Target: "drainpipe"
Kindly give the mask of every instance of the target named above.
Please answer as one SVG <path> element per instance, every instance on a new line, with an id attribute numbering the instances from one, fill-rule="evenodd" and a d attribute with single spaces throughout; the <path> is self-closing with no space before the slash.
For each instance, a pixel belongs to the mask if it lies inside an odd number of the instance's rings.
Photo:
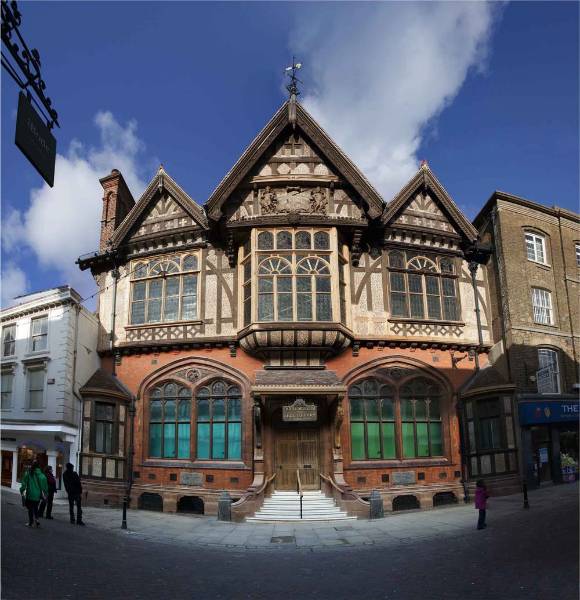
<path id="1" fill-rule="evenodd" d="M 117 284 L 119 277 L 119 272 L 116 266 L 111 272 L 113 279 L 113 289 L 112 310 L 111 321 L 110 344 L 110 348 L 113 359 L 112 374 L 114 376 L 116 376 L 116 362 L 114 352 L 115 335 L 116 317 L 116 308 L 117 288 Z"/>
<path id="2" fill-rule="evenodd" d="M 131 398 L 128 412 L 130 429 L 129 442 L 127 453 L 126 470 L 127 468 L 126 485 L 125 494 L 123 499 L 122 522 L 121 529 L 127 529 L 127 509 L 131 499 L 131 492 L 133 481 L 133 465 L 134 443 L 134 419 L 136 410 L 135 407 L 135 396 L 132 395 Z"/>
<path id="3" fill-rule="evenodd" d="M 475 369 L 477 372 L 480 368 L 479 363 L 479 354 L 483 345 L 483 336 L 482 332 L 480 310 L 477 286 L 476 276 L 479 265 L 476 261 L 472 260 L 468 265 L 471 274 L 472 286 L 474 295 L 475 307 L 474 311 L 476 315 L 478 338 L 478 347 L 475 354 Z"/>

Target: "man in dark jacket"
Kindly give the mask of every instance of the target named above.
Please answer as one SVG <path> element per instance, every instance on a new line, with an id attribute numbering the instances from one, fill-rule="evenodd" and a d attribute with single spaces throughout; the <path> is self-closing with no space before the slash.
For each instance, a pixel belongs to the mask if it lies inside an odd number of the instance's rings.
<path id="1" fill-rule="evenodd" d="M 63 480 L 69 503 L 70 519 L 71 524 L 75 524 L 74 504 L 77 504 L 77 514 L 76 521 L 77 525 L 84 525 L 82 518 L 81 497 L 82 491 L 82 487 L 79 475 L 74 470 L 72 463 L 67 463 L 65 472 L 63 475 Z"/>
<path id="2" fill-rule="evenodd" d="M 54 519 L 51 515 L 52 511 L 54 494 L 56 493 L 56 480 L 53 474 L 52 470 L 52 466 L 46 466 L 45 475 L 47 480 L 48 490 L 47 494 L 45 499 L 42 499 L 39 508 L 39 516 L 44 518 L 44 513 L 46 508 L 46 519 Z"/>

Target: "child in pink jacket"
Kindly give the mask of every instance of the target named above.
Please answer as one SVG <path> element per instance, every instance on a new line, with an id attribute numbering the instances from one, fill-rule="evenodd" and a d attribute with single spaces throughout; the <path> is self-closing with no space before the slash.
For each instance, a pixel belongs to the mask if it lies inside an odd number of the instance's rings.
<path id="1" fill-rule="evenodd" d="M 479 510 L 479 516 L 477 526 L 478 530 L 486 528 L 486 513 L 487 499 L 489 496 L 484 481 L 481 479 L 476 482 L 475 501 L 475 508 Z"/>

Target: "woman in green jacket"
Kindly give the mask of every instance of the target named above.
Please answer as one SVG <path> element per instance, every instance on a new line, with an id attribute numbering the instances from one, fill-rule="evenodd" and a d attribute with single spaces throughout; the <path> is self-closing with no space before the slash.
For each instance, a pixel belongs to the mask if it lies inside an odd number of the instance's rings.
<path id="1" fill-rule="evenodd" d="M 27 525 L 29 527 L 33 527 L 33 520 L 37 527 L 40 527 L 38 509 L 40 500 L 47 495 L 48 490 L 47 479 L 40 469 L 37 461 L 34 461 L 29 469 L 23 476 L 21 483 L 20 491 L 25 501 L 25 505 L 28 510 L 29 519 Z"/>

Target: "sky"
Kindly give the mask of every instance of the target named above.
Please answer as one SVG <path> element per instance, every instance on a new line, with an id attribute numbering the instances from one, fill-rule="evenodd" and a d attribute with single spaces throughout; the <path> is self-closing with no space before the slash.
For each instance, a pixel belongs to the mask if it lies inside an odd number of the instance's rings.
<path id="1" fill-rule="evenodd" d="M 103 192 L 97 179 L 119 168 L 137 200 L 160 165 L 201 205 L 254 137 L 286 99 L 284 71 L 294 53 L 302 64 L 300 101 L 354 161 L 388 202 L 415 172 L 424 158 L 468 218 L 473 218 L 496 188 L 551 206 L 556 205 L 578 211 L 579 115 L 579 5 L 575 2 L 427 2 L 340 3 L 20 2 L 22 33 L 30 47 L 39 48 L 47 91 L 59 115 L 55 187 L 49 188 L 14 144 L 18 87 L 2 70 L 1 109 L 2 307 L 9 305 L 17 295 L 69 283 L 86 298 L 97 290 L 89 273 L 77 270 L 76 257 L 97 249 Z"/>

